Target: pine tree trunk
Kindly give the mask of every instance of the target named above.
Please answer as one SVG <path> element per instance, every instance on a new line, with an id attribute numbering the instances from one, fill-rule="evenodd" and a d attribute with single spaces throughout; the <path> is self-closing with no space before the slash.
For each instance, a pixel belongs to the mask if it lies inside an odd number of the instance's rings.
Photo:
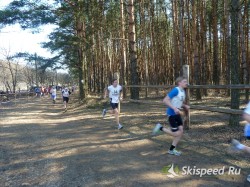
<path id="1" fill-rule="evenodd" d="M 243 84 L 247 84 L 247 78 L 248 74 L 247 69 L 246 54 L 245 38 L 243 27 L 243 22 L 242 15 L 243 14 L 239 13 L 239 17 L 240 31 L 241 49 L 240 47 L 241 51 L 241 55 L 242 71 L 242 77 L 243 81 L 242 82 Z"/>
<path id="2" fill-rule="evenodd" d="M 86 70 L 87 70 L 85 47 L 84 43 L 86 38 L 85 31 L 85 24 L 83 16 L 76 13 L 77 14 L 76 17 L 75 27 L 76 35 L 77 36 L 79 41 L 78 46 L 78 58 L 79 76 L 79 85 L 80 89 L 79 96 L 80 94 L 80 99 L 84 99 L 86 96 L 87 89 L 88 85 L 88 78 Z M 83 7 L 78 5 L 77 10 L 78 11 L 82 11 L 82 9 Z"/>
<path id="3" fill-rule="evenodd" d="M 231 46 L 231 83 L 234 84 L 239 84 L 239 72 L 238 53 L 238 27 L 239 7 L 239 1 L 237 0 L 231 0 Z M 231 108 L 234 109 L 239 109 L 239 101 L 240 96 L 239 94 L 239 90 L 231 90 Z M 232 126 L 239 125 L 239 115 L 235 115 L 231 114 L 229 124 Z"/>
<path id="4" fill-rule="evenodd" d="M 180 65 L 180 73 L 182 76 L 182 67 L 184 63 L 184 38 L 183 23 L 183 18 L 184 6 L 184 2 L 183 0 L 179 0 L 179 21 L 178 19 L 179 25 L 179 33 L 180 47 L 179 51 Z"/>
<path id="5" fill-rule="evenodd" d="M 218 32 L 217 23 L 218 18 L 217 13 L 218 1 L 216 0 L 212 0 L 212 6 L 213 4 L 212 13 L 212 17 L 213 39 L 213 83 L 216 85 L 220 84 L 219 83 L 219 68 L 218 51 Z"/>
<path id="6" fill-rule="evenodd" d="M 84 82 L 84 76 L 83 61 L 83 57 L 82 50 L 80 49 L 78 49 L 78 70 L 79 86 L 79 96 L 81 100 L 85 98 Z"/>
<path id="7" fill-rule="evenodd" d="M 226 12 L 225 10 L 226 24 L 225 38 L 226 44 L 226 53 L 227 65 L 227 69 L 226 78 L 228 86 L 230 83 L 231 85 L 231 73 L 230 75 L 231 69 L 231 54 L 230 33 L 230 15 L 229 13 L 230 9 L 229 11 L 230 5 L 229 7 L 230 2 L 229 1 L 231 0 L 225 0 L 225 6 Z M 228 90 L 227 94 L 229 97 L 231 93 L 230 90 Z"/>
<path id="8" fill-rule="evenodd" d="M 199 61 L 198 50 L 199 44 L 198 46 L 199 39 L 198 41 L 198 36 L 197 29 L 198 31 L 197 18 L 197 10 L 196 12 L 197 5 L 194 0 L 191 1 L 192 5 L 192 39 L 192 47 L 193 55 L 192 55 L 194 67 L 194 76 L 196 85 L 200 85 L 200 76 L 199 74 L 200 70 Z M 196 98 L 197 100 L 201 100 L 201 94 L 200 89 L 196 89 Z"/>
<path id="9" fill-rule="evenodd" d="M 142 35 L 143 39 L 143 51 L 142 49 L 143 53 L 143 58 L 142 58 L 144 62 L 145 70 L 145 84 L 148 85 L 149 83 L 149 76 L 148 65 L 147 48 L 147 43 L 146 26 L 145 19 L 145 15 L 144 11 L 145 12 L 144 8 L 145 4 L 144 5 L 144 0 L 142 0 L 142 2 L 141 13 L 140 13 L 142 17 L 142 25 L 143 37 Z M 148 95 L 148 88 L 145 88 L 145 97 L 149 96 Z"/>
<path id="10" fill-rule="evenodd" d="M 120 16 L 121 24 L 121 46 L 122 44 L 121 51 L 122 55 L 121 66 L 121 81 L 122 85 L 126 86 L 124 85 L 128 84 L 126 82 L 126 65 L 127 67 L 126 58 L 126 50 L 125 43 L 126 45 L 125 41 L 126 43 L 125 36 L 125 30 L 124 13 L 124 0 L 120 0 L 120 14 L 121 18 Z M 123 95 L 125 99 L 126 96 L 126 89 L 123 89 Z"/>
<path id="11" fill-rule="evenodd" d="M 128 8 L 129 14 L 129 44 L 130 62 L 131 80 L 131 84 L 134 85 L 138 85 L 138 81 L 137 62 L 137 58 L 136 39 L 135 27 L 134 8 L 134 0 L 129 0 L 128 2 L 129 10 Z M 139 88 L 131 88 L 131 99 L 139 99 Z"/>
<path id="12" fill-rule="evenodd" d="M 156 64 L 155 49 L 155 35 L 154 30 L 155 26 L 154 21 L 155 23 L 155 17 L 154 13 L 155 11 L 154 6 L 154 2 L 153 0 L 149 0 L 149 8 L 148 12 L 150 13 L 150 24 L 149 28 L 150 34 L 150 58 L 152 63 L 152 67 L 151 67 L 153 72 L 155 72 L 156 68 Z M 154 74 L 153 73 L 152 79 L 153 83 L 156 84 L 157 84 L 157 79 L 158 75 Z"/>
<path id="13" fill-rule="evenodd" d="M 202 74 L 201 73 L 202 78 L 201 78 L 203 86 L 207 84 L 207 76 L 208 72 L 207 63 L 207 40 L 206 35 L 207 31 L 206 26 L 206 1 L 204 0 L 202 0 L 202 4 L 200 13 L 201 25 L 201 34 L 200 32 L 201 40 L 201 62 L 202 66 L 201 70 Z M 203 89 L 203 92 L 201 92 L 205 95 L 207 95 L 207 89 Z"/>
<path id="14" fill-rule="evenodd" d="M 176 3 L 177 3 L 176 0 L 172 0 L 171 3 L 172 1 L 172 13 L 173 29 L 173 38 L 172 36 L 173 42 L 173 62 L 172 66 L 173 72 L 173 81 L 179 76 L 178 71 L 179 58 L 177 57 L 179 57 L 178 42 L 177 35 L 178 31 L 177 27 L 178 23 L 177 18 L 178 13 Z"/>
<path id="15" fill-rule="evenodd" d="M 250 71 L 249 73 L 250 67 L 249 51 L 249 47 L 245 47 L 248 46 L 249 46 L 249 12 L 249 1 L 245 0 L 244 7 L 244 15 L 243 22 L 242 24 L 244 28 L 244 35 L 241 37 L 244 37 L 245 42 L 244 45 L 245 50 L 244 51 L 245 55 L 243 64 L 244 78 L 244 84 L 249 84 L 250 82 Z M 248 102 L 249 100 L 249 91 L 247 88 L 245 91 L 245 102 Z"/>

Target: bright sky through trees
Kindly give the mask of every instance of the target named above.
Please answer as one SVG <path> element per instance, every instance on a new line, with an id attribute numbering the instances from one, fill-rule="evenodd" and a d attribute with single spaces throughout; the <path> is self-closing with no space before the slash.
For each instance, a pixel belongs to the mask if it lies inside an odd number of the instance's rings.
<path id="1" fill-rule="evenodd" d="M 15 25 L 7 26 L 3 28 L 0 28 L 0 59 L 4 59 L 4 55 L 5 51 L 6 50 L 10 52 L 10 54 L 14 54 L 18 52 L 26 52 L 32 54 L 32 53 L 36 53 L 40 56 L 48 57 L 53 56 L 45 49 L 41 48 L 40 43 L 43 42 L 48 41 L 48 39 L 47 35 L 52 31 L 53 27 L 53 26 L 49 25 L 41 27 L 41 32 L 39 33 L 34 33 L 33 34 L 31 30 L 22 30 L 18 24 Z M 2 9 L 12 1 L 10 0 L 0 0 L 0 9 Z"/>

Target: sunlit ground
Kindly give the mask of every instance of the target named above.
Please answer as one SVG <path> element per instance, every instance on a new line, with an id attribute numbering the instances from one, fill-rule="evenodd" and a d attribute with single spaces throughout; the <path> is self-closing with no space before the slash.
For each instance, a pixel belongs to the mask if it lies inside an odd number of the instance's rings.
<path id="1" fill-rule="evenodd" d="M 178 147 L 184 154 L 179 157 L 168 155 L 167 151 L 171 143 L 171 137 L 162 133 L 156 136 L 151 135 L 153 126 L 159 122 L 168 126 L 164 107 L 156 107 L 152 105 L 139 104 L 124 102 L 121 106 L 122 112 L 119 119 L 125 128 L 119 132 L 112 116 L 108 115 L 103 119 L 101 115 L 102 107 L 90 108 L 84 108 L 77 104 L 70 104 L 68 111 L 64 112 L 60 99 L 54 106 L 49 98 L 33 98 L 28 101 L 23 100 L 15 104 L 3 106 L 0 110 L 1 119 L 0 124 L 0 149 L 0 186 L 102 186 L 167 186 L 214 186 L 239 186 L 247 184 L 246 177 L 249 172 L 249 161 L 247 156 L 241 153 L 230 152 L 230 138 L 236 138 L 246 143 L 241 131 L 244 127 L 244 122 L 241 122 L 241 126 L 234 129 L 227 126 L 229 116 L 211 112 L 197 111 L 191 111 L 191 129 L 185 133 Z M 241 168 L 241 174 L 236 176 L 229 175 L 206 177 L 188 176 L 180 175 L 175 178 L 169 178 L 161 171 L 163 167 L 173 163 L 181 168 L 186 165 L 209 168 L 236 166 Z"/>

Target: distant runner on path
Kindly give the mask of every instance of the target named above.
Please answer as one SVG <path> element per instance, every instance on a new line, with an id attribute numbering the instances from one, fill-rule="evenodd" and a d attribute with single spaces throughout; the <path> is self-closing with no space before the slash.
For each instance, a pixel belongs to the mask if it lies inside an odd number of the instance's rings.
<path id="1" fill-rule="evenodd" d="M 56 100 L 56 95 L 57 95 L 56 91 L 57 91 L 55 86 L 53 86 L 50 91 L 52 100 L 53 100 L 53 104 L 55 104 Z"/>
<path id="2" fill-rule="evenodd" d="M 116 115 L 115 116 L 116 121 L 119 130 L 123 128 L 119 121 L 119 111 L 118 106 L 121 99 L 122 101 L 122 86 L 120 85 L 118 85 L 118 83 L 117 79 L 115 79 L 112 81 L 112 85 L 110 85 L 106 90 L 105 88 L 104 94 L 104 98 L 106 98 L 108 94 L 109 95 L 111 108 L 113 109 L 109 110 L 110 114 Z M 104 118 L 108 110 L 107 109 L 103 109 L 102 115 Z"/>
<path id="3" fill-rule="evenodd" d="M 69 101 L 69 97 L 71 93 L 67 87 L 63 89 L 62 90 L 62 94 L 64 106 L 64 109 L 67 110 L 67 105 Z"/>

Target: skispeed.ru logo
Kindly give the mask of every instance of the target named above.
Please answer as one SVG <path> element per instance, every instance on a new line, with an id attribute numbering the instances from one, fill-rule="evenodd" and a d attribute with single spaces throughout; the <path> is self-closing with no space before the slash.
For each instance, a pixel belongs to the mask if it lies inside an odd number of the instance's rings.
<path id="1" fill-rule="evenodd" d="M 174 168 L 174 164 L 170 164 L 172 165 L 164 166 L 162 169 L 162 173 L 167 175 L 169 178 L 173 178 L 179 176 L 179 170 L 178 166 L 175 166 Z"/>
<path id="2" fill-rule="evenodd" d="M 240 175 L 241 171 L 241 168 L 238 168 L 234 166 L 230 166 L 228 167 L 224 166 L 220 168 L 200 168 L 196 166 L 183 166 L 180 171 L 178 165 L 174 166 L 174 164 L 169 164 L 171 165 L 165 166 L 161 170 L 163 174 L 167 174 L 165 175 L 170 178 L 174 178 L 180 176 L 197 176 L 201 177 L 206 176 L 228 175 Z"/>

